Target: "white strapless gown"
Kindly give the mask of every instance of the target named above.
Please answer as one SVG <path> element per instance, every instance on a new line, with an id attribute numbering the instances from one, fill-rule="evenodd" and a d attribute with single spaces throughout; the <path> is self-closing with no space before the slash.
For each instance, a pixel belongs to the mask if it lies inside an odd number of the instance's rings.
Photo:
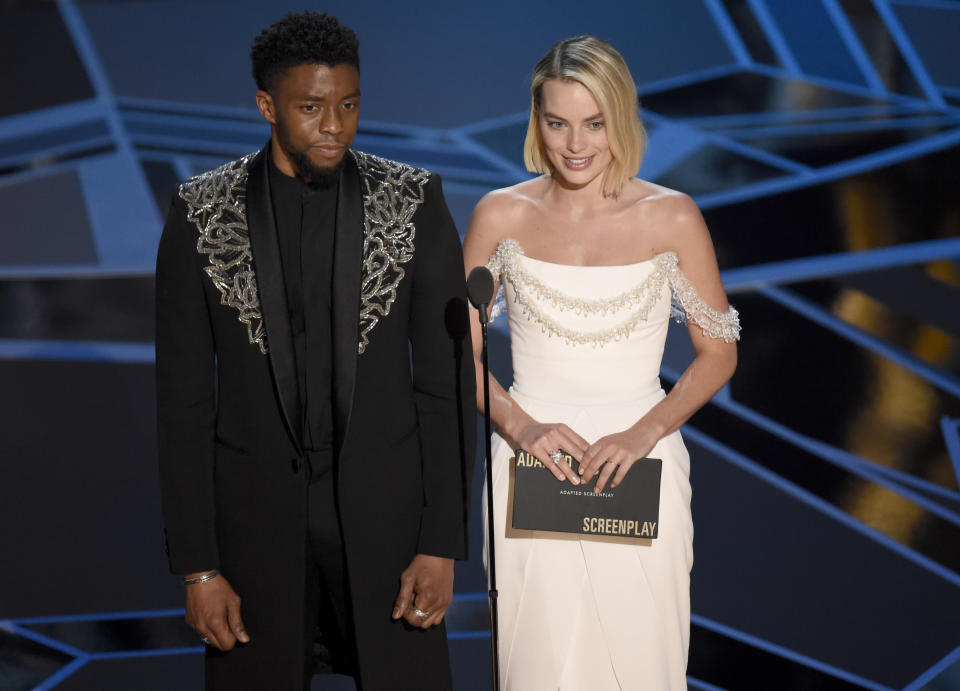
<path id="1" fill-rule="evenodd" d="M 496 434 L 492 446 L 495 542 L 499 599 L 501 688 L 507 691 L 599 691 L 618 689 L 665 691 L 685 689 L 690 616 L 689 576 L 693 560 L 689 457 L 678 431 L 663 438 L 648 455 L 663 460 L 658 539 L 623 542 L 613 538 L 515 530 L 509 527 L 512 502 L 512 448 Z M 710 331 L 731 336 L 737 312 L 719 313 L 702 303 L 677 267 L 676 255 L 668 253 L 638 264 L 596 267 L 560 265 L 527 258 L 514 240 L 502 241 L 489 265 L 503 285 L 509 321 L 514 374 L 510 395 L 527 412 L 540 422 L 564 422 L 591 443 L 604 435 L 628 429 L 664 396 L 658 376 L 671 313 L 671 292 L 686 309 L 688 318 Z"/>

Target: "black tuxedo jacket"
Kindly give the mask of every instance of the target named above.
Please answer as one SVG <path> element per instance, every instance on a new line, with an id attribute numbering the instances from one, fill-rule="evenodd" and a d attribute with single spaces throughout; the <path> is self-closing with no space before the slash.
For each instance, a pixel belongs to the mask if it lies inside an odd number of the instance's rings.
<path id="1" fill-rule="evenodd" d="M 218 568 L 240 594 L 251 643 L 226 654 L 208 650 L 207 688 L 301 689 L 310 644 L 304 633 L 307 471 L 301 446 L 299 400 L 293 348 L 266 165 L 270 147 L 187 181 L 174 197 L 160 243 L 157 266 L 157 374 L 160 478 L 169 562 L 175 574 Z M 332 279 L 333 392 L 337 488 L 359 662 L 365 689 L 421 688 L 439 688 L 449 684 L 444 631 L 414 632 L 389 619 L 401 572 L 416 553 L 466 558 L 469 487 L 475 447 L 474 378 L 459 237 L 444 201 L 439 178 L 429 172 L 351 150 L 347 155 L 340 181 Z"/>

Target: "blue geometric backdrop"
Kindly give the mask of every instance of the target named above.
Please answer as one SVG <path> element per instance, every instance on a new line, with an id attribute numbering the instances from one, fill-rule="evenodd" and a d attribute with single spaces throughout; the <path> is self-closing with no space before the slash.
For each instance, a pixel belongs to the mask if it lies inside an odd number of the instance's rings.
<path id="1" fill-rule="evenodd" d="M 587 32 L 609 40 L 624 54 L 638 82 L 650 141 L 640 176 L 694 195 L 711 228 L 727 288 L 745 323 L 739 368 L 732 382 L 683 429 L 693 460 L 695 542 L 690 687 L 698 689 L 960 689 L 960 173 L 960 2 L 953 0 L 688 0 L 624 2 L 334 2 L 307 5 L 340 16 L 361 38 L 363 106 L 357 148 L 438 171 L 461 232 L 483 193 L 527 178 L 521 160 L 531 66 L 556 39 Z M 182 621 L 182 588 L 165 570 L 155 475 L 152 271 L 162 220 L 177 182 L 260 147 L 269 133 L 254 107 L 247 53 L 256 31 L 297 6 L 287 2 L 102 1 L 8 2 L 0 4 L 0 395 L 0 547 L 0 689 L 200 689 L 201 651 Z M 479 559 L 481 463 L 477 465 L 471 560 L 457 566 L 457 598 L 448 619 L 457 689 L 489 688 L 486 586 Z M 685 331 L 672 330 L 662 380 L 674 382 L 693 355 Z M 505 325 L 493 330 L 493 371 L 504 384 L 511 379 Z M 317 679 L 314 689 L 351 688 L 339 679 Z"/>

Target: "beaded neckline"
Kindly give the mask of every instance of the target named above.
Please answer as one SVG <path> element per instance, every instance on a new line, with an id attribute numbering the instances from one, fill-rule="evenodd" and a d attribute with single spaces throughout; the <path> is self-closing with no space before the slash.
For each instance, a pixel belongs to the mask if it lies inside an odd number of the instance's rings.
<path id="1" fill-rule="evenodd" d="M 612 341 L 625 339 L 645 319 L 664 294 L 663 286 L 669 286 L 672 298 L 672 315 L 680 321 L 690 320 L 701 328 L 705 335 L 731 342 L 738 340 L 740 329 L 737 311 L 732 306 L 725 312 L 720 312 L 705 303 L 679 268 L 679 259 L 675 252 L 662 252 L 647 260 L 630 265 L 586 266 L 559 264 L 526 257 L 520 243 L 509 237 L 498 244 L 487 265 L 495 276 L 513 287 L 516 301 L 522 312 L 541 327 L 549 335 L 557 335 L 572 344 L 587 344 L 602 346 Z M 521 258 L 551 266 L 579 268 L 627 268 L 652 263 L 655 269 L 634 287 L 617 295 L 598 299 L 586 299 L 565 294 L 526 271 L 517 260 Z M 562 311 L 568 310 L 582 316 L 633 311 L 628 317 L 612 328 L 593 331 L 584 331 L 568 328 L 540 310 L 536 301 L 547 302 Z"/>
<path id="2" fill-rule="evenodd" d="M 625 264 L 597 265 L 583 265 L 559 263 L 530 257 L 524 252 L 521 246 L 512 239 L 508 238 L 500 243 L 501 245 L 506 242 L 515 242 L 519 251 L 519 255 L 528 261 L 555 267 L 582 269 L 625 269 L 639 267 L 656 261 L 661 257 L 668 255 L 676 256 L 675 252 L 669 251 L 658 253 L 652 257 L 642 261 Z"/>

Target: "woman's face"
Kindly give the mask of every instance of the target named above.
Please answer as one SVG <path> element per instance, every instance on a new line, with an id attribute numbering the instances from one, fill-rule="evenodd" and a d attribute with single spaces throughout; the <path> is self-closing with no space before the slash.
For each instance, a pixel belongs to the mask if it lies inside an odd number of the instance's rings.
<path id="1" fill-rule="evenodd" d="M 612 161 L 603 113 L 589 90 L 580 83 L 572 80 L 551 79 L 542 84 L 541 99 L 540 127 L 547 156 L 553 168 L 553 176 L 567 187 L 582 188 L 594 182 L 598 185 L 602 184 L 602 175 Z"/>

